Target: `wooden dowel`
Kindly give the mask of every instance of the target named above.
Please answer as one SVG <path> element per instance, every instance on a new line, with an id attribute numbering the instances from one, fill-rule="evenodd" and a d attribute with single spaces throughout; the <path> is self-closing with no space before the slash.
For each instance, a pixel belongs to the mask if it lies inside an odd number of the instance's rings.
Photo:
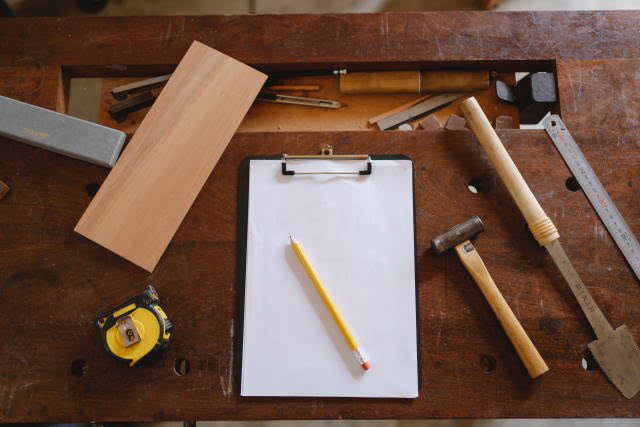
<path id="1" fill-rule="evenodd" d="M 540 205 L 522 176 L 475 98 L 471 97 L 462 102 L 461 109 L 471 129 L 486 152 L 491 162 L 498 173 L 528 224 L 531 231 L 539 244 L 543 246 L 559 238 L 559 234 L 555 226 Z"/>
<path id="2" fill-rule="evenodd" d="M 502 326 L 529 374 L 531 378 L 536 378 L 550 370 L 502 295 L 489 273 L 479 254 L 468 240 L 454 247 L 464 265 L 474 279 Z"/>
<path id="3" fill-rule="evenodd" d="M 436 71 L 394 71 L 372 72 L 356 72 L 340 75 L 340 92 L 346 94 L 404 93 L 434 93 L 457 92 L 470 92 L 488 88 L 490 83 L 490 75 L 489 71 L 465 70 L 438 70 Z"/>

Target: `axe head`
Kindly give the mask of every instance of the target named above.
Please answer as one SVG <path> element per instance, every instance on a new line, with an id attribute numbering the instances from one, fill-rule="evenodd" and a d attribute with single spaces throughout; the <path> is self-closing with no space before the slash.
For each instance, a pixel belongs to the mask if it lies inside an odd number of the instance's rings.
<path id="1" fill-rule="evenodd" d="M 621 392 L 626 398 L 631 399 L 640 389 L 640 351 L 632 335 L 626 325 L 622 325 L 601 338 L 589 343 L 588 347 L 601 368 L 608 378 Z"/>

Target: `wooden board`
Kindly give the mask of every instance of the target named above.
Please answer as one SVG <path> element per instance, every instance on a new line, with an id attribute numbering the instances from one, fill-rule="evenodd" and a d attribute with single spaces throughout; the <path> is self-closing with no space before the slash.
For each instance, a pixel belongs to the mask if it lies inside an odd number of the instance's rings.
<path id="1" fill-rule="evenodd" d="M 86 211 L 76 226 L 75 231 L 149 271 L 153 270 L 193 202 L 266 79 L 265 75 L 199 42 L 194 42 L 186 54 Z"/>

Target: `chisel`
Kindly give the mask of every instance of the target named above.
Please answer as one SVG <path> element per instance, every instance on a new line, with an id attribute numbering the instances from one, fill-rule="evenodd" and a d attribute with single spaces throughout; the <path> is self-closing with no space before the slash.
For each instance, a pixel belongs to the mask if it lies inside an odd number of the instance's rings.
<path id="1" fill-rule="evenodd" d="M 116 100 L 125 100 L 129 95 L 146 92 L 152 89 L 163 87 L 172 75 L 170 74 L 154 77 L 119 86 L 112 89 L 110 93 Z"/>
<path id="2" fill-rule="evenodd" d="M 112 119 L 118 123 L 124 122 L 129 114 L 150 106 L 154 103 L 159 94 L 160 89 L 157 89 L 125 98 L 123 101 L 116 103 L 109 107 L 108 113 Z"/>
<path id="3" fill-rule="evenodd" d="M 475 98 L 471 97 L 462 102 L 461 109 L 468 123 L 527 222 L 531 232 L 540 245 L 545 247 L 572 291 L 598 339 L 592 342 L 588 346 L 599 365 L 612 383 L 628 398 L 633 397 L 640 389 L 640 350 L 627 327 L 623 325 L 614 330 L 592 297 L 568 258 L 559 240 L 559 234 L 554 224 L 541 207 L 503 145 Z"/>

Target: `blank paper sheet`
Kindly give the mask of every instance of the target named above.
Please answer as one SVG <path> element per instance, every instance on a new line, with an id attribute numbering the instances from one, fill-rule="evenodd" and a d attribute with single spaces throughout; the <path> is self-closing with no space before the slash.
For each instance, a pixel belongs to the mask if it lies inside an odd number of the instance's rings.
<path id="1" fill-rule="evenodd" d="M 403 159 L 373 160 L 372 175 L 281 175 L 281 160 L 250 160 L 241 396 L 316 396 L 412 398 L 418 396 L 413 180 L 412 161 Z M 290 246 L 290 234 L 296 238 L 361 346 L 369 356 L 372 368 L 366 372 L 358 365 L 345 341 Z M 363 164 L 325 160 L 311 160 L 292 163 L 293 170 L 337 171 L 358 169 Z"/>

